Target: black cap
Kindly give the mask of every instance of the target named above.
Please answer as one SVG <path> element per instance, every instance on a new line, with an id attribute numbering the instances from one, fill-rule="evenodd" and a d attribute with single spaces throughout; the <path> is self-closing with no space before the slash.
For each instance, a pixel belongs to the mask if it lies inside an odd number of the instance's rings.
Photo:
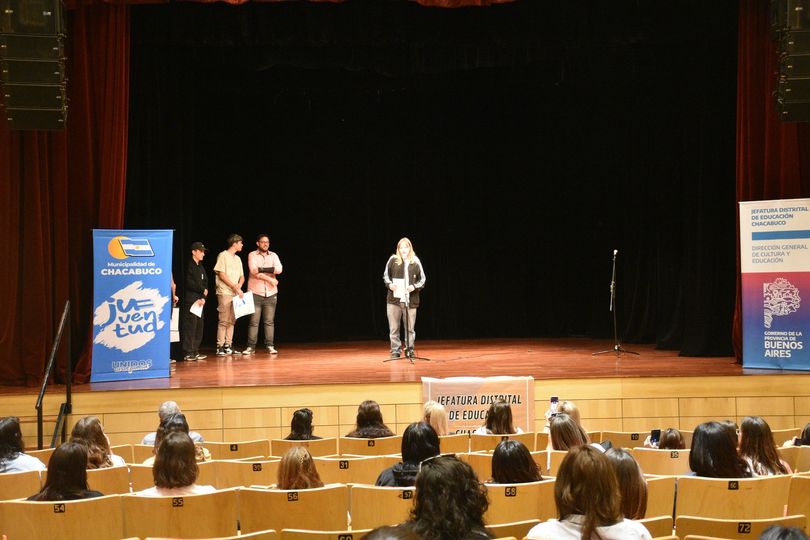
<path id="1" fill-rule="evenodd" d="M 207 251 L 207 249 L 202 242 L 196 241 L 198 242 L 193 242 L 191 245 L 191 249 L 192 251 L 197 250 Z"/>

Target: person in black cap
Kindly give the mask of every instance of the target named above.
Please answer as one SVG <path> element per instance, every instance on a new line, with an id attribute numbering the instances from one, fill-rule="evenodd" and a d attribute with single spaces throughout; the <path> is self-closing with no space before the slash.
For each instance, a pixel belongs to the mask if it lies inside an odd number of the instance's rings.
<path id="1" fill-rule="evenodd" d="M 204 307 L 208 293 L 208 277 L 202 262 L 207 249 L 202 242 L 192 242 L 191 247 L 192 258 L 188 263 L 185 280 L 185 288 L 184 305 L 182 317 L 182 343 L 184 355 L 183 361 L 194 361 L 203 359 L 207 356 L 198 353 L 203 333 L 203 315 L 201 310 L 199 316 L 191 311 L 196 305 L 200 310 Z"/>

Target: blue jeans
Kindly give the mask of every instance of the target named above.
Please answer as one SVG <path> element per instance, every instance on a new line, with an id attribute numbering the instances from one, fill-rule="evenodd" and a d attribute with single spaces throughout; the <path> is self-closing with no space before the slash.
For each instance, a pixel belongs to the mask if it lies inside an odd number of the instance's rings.
<path id="1" fill-rule="evenodd" d="M 393 352 L 397 352 L 401 351 L 402 343 L 400 335 L 400 331 L 406 311 L 404 304 L 395 304 L 387 303 L 387 316 L 389 325 L 391 350 Z M 415 324 L 417 308 L 411 307 L 407 309 L 408 319 L 408 344 L 410 348 L 414 348 L 415 336 Z"/>
<path id="2" fill-rule="evenodd" d="M 255 348 L 257 342 L 259 322 L 263 318 L 264 324 L 264 333 L 265 343 L 268 348 L 274 346 L 274 318 L 277 305 L 277 294 L 272 296 L 266 297 L 254 294 L 254 301 L 255 309 L 254 313 L 251 317 L 248 330 L 247 345 L 249 347 Z"/>

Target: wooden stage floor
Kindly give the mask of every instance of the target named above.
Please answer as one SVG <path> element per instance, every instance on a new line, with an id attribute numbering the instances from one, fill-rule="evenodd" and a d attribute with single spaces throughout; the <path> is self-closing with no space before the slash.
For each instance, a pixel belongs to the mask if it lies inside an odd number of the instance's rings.
<path id="1" fill-rule="evenodd" d="M 388 342 L 378 341 L 293 344 L 280 344 L 278 355 L 270 355 L 262 351 L 250 356 L 235 355 L 217 358 L 212 351 L 203 351 L 209 356 L 201 362 L 178 362 L 169 379 L 151 379 L 78 385 L 73 387 L 75 392 L 135 389 L 200 388 L 281 385 L 419 382 L 421 377 L 486 376 L 506 375 L 515 376 L 529 375 L 537 379 L 687 376 L 735 376 L 749 374 L 782 374 L 786 372 L 775 370 L 745 370 L 731 357 L 679 357 L 677 351 L 654 350 L 653 345 L 622 344 L 623 348 L 640 354 L 622 353 L 618 358 L 613 349 L 613 342 L 587 339 L 493 339 L 489 340 L 450 340 L 418 342 L 417 354 L 426 360 L 416 360 L 412 363 L 404 358 L 388 362 Z M 592 354 L 604 350 L 611 351 L 604 354 Z"/>

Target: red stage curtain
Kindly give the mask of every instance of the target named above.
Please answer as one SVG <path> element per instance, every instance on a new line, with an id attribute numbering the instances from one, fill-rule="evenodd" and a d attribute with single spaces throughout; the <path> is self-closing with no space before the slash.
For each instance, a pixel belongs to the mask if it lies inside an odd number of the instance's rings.
<path id="1" fill-rule="evenodd" d="M 788 123 L 779 121 L 772 93 L 776 84 L 777 56 L 777 45 L 770 37 L 770 15 L 768 3 L 757 0 L 741 0 L 739 15 L 737 115 L 737 201 L 745 201 L 803 197 L 810 195 L 810 123 Z M 742 359 L 740 255 L 738 248 L 737 263 L 737 287 L 733 329 L 733 342 L 737 359 Z M 735 208 L 735 217 L 739 231 L 738 215 Z"/>
<path id="2" fill-rule="evenodd" d="M 75 381 L 86 381 L 90 371 L 88 340 L 91 334 L 92 228 L 117 228 L 123 225 L 128 117 L 129 61 L 129 15 L 127 6 L 97 5 L 69 11 L 67 48 L 69 109 L 66 130 L 62 132 L 10 131 L 5 122 L 0 123 L 0 228 L 0 249 L 11 256 L 2 278 L 6 309 L 0 310 L 0 349 L 4 358 L 0 365 L 0 382 L 12 385 L 39 385 L 66 299 L 71 301 L 72 326 L 69 337 L 77 363 Z M 68 356 L 59 354 L 58 373 L 64 373 Z"/>

